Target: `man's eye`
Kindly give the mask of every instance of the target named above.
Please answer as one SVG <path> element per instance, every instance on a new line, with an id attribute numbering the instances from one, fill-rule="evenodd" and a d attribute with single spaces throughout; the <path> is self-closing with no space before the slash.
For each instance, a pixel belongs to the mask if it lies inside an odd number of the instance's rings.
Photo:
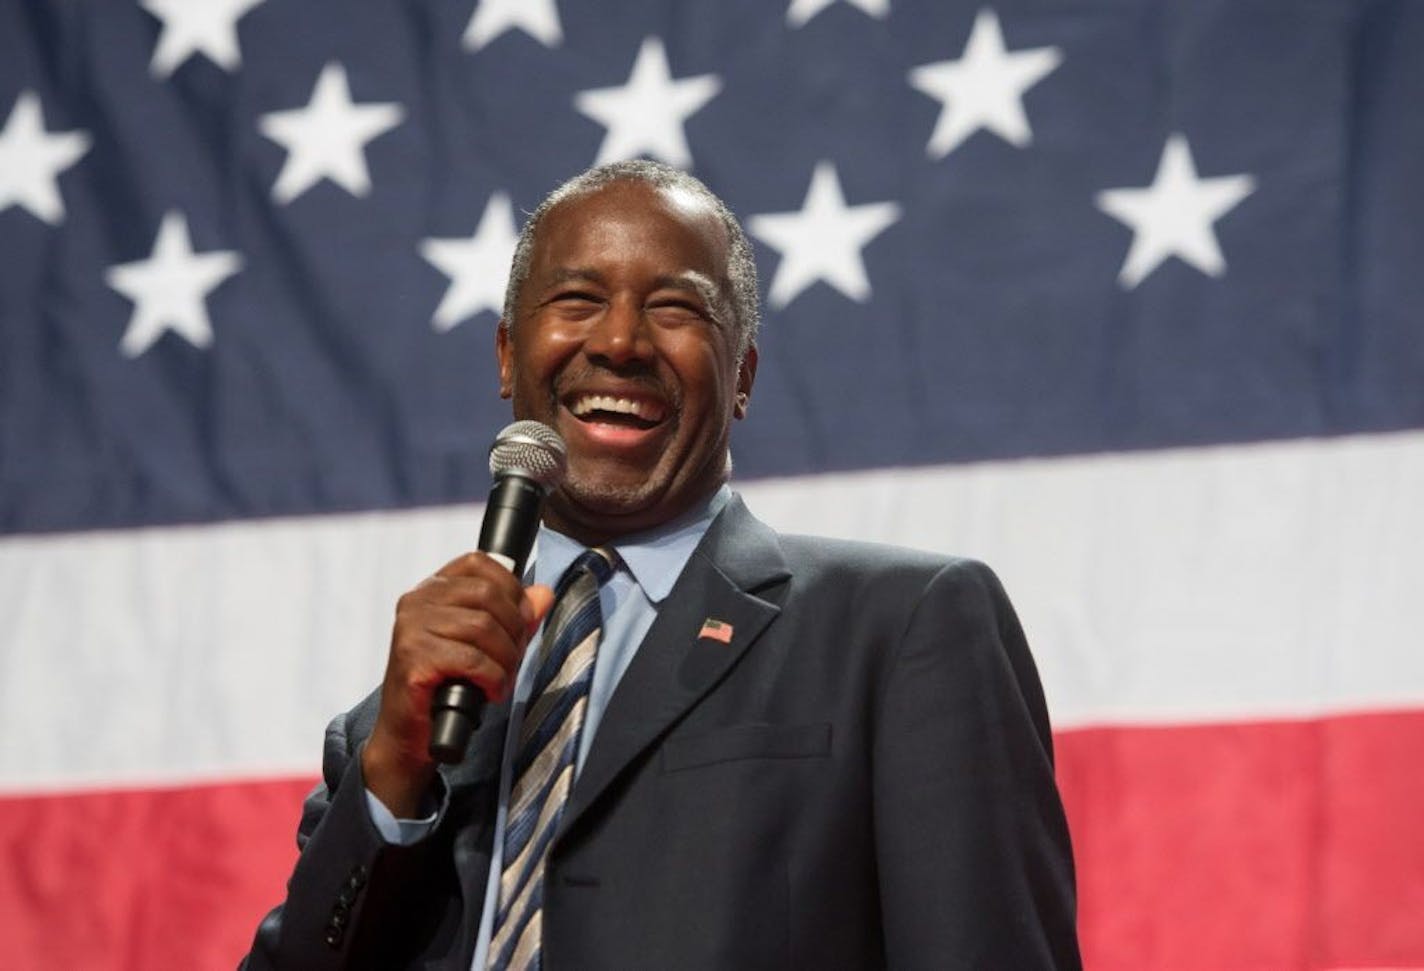
<path id="1" fill-rule="evenodd" d="M 549 307 L 566 316 L 582 319 L 597 313 L 603 302 L 597 295 L 586 291 L 568 291 L 555 295 L 549 302 Z"/>
<path id="2" fill-rule="evenodd" d="M 676 321 L 683 321 L 697 319 L 705 319 L 707 315 L 699 305 L 691 302 L 674 300 L 655 303 L 649 306 L 649 312 L 661 320 Z"/>

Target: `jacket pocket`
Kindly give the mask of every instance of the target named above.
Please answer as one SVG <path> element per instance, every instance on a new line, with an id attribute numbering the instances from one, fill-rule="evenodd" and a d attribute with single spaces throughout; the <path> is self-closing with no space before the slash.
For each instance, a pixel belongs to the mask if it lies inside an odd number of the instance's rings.
<path id="1" fill-rule="evenodd" d="M 794 759 L 829 756 L 831 751 L 831 725 L 827 723 L 792 725 L 762 723 L 730 726 L 690 737 L 668 739 L 662 750 L 664 772 L 672 772 L 724 762 L 755 759 Z"/>

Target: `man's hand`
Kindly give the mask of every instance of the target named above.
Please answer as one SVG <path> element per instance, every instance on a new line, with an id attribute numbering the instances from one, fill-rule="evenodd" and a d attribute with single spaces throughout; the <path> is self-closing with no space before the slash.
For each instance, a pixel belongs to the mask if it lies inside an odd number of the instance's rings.
<path id="1" fill-rule="evenodd" d="M 542 585 L 527 589 L 504 567 L 482 552 L 471 552 L 454 560 L 399 598 L 377 722 L 362 754 L 362 770 L 367 787 L 397 817 L 413 817 L 436 772 L 436 763 L 429 757 L 430 711 L 434 691 L 447 680 L 463 678 L 479 686 L 490 700 L 502 700 L 512 691 L 522 655 L 530 637 L 553 602 L 553 591 Z"/>

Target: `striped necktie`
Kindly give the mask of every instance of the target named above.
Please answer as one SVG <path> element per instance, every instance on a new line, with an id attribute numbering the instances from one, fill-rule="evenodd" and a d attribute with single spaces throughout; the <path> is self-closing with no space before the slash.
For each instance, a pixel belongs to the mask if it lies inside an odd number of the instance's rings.
<path id="1" fill-rule="evenodd" d="M 615 571 L 617 553 L 599 548 L 585 551 L 562 576 L 556 590 L 556 601 L 545 626 L 535 679 L 519 733 L 503 842 L 503 863 L 494 933 L 490 944 L 488 968 L 492 971 L 521 971 L 541 968 L 543 887 L 547 852 L 570 791 L 602 624 L 598 590 Z"/>

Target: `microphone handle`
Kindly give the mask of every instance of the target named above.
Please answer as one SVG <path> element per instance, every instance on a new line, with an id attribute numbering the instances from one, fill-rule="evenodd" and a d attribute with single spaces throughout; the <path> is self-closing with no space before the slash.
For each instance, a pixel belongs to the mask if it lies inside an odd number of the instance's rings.
<path id="1" fill-rule="evenodd" d="M 521 575 L 537 534 L 544 491 L 535 481 L 523 476 L 511 474 L 496 479 L 490 493 L 481 529 L 478 548 L 506 566 L 517 577 Z M 482 689 L 466 679 L 451 679 L 438 687 L 432 701 L 429 755 L 441 764 L 456 764 L 462 760 L 486 699 Z"/>

